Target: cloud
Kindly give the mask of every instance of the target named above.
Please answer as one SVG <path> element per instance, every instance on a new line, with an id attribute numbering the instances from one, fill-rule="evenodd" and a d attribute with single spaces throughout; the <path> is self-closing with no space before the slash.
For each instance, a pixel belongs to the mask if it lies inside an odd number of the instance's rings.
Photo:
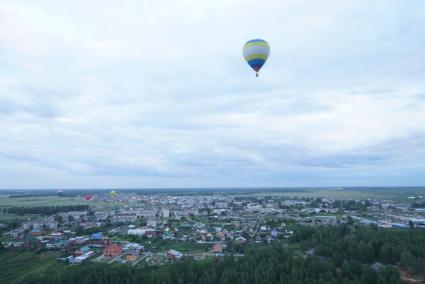
<path id="1" fill-rule="evenodd" d="M 401 4 L 397 1 L 354 1 L 313 3 L 309 1 L 266 1 L 260 5 L 255 1 L 120 1 L 60 1 L 47 1 L 3 1 L 0 5 L 0 158 L 0 188 L 21 187 L 57 187 L 254 186 L 377 185 L 424 184 L 423 169 L 425 112 L 423 79 L 425 74 L 424 55 L 425 6 L 420 0 Z M 242 60 L 241 47 L 246 40 L 262 36 L 271 43 L 271 54 L 258 79 Z"/>

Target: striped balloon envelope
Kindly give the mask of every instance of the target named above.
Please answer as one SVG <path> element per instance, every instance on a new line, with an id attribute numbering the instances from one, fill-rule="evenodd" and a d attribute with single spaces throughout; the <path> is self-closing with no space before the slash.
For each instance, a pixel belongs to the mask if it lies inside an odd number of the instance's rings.
<path id="1" fill-rule="evenodd" d="M 243 55 L 245 59 L 250 66 L 255 72 L 256 70 L 256 76 L 258 76 L 258 73 L 266 61 L 269 55 L 270 51 L 270 47 L 268 43 L 264 40 L 260 39 L 254 39 L 245 43 L 243 47 Z"/>

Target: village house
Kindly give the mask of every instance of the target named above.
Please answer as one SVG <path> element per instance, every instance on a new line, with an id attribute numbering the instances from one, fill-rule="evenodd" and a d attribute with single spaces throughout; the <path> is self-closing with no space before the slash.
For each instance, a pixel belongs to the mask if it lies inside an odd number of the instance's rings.
<path id="1" fill-rule="evenodd" d="M 136 221 L 137 219 L 137 217 L 135 213 L 117 213 L 119 214 L 115 214 L 112 218 L 112 223 L 131 223 Z"/>
<path id="2" fill-rule="evenodd" d="M 168 260 L 172 261 L 176 261 L 180 260 L 183 256 L 183 254 L 182 253 L 175 250 L 171 250 L 173 249 L 166 251 L 166 256 L 168 259 Z"/>
<path id="3" fill-rule="evenodd" d="M 147 220 L 147 226 L 150 227 L 155 228 L 157 226 L 157 222 L 155 218 L 156 217 L 148 217 Z"/>
<path id="4" fill-rule="evenodd" d="M 136 243 L 127 243 L 123 248 L 124 253 L 125 251 L 126 257 L 125 255 L 125 260 L 129 262 L 133 262 L 137 261 L 140 257 L 140 253 L 144 248 L 145 247 Z"/>
<path id="5" fill-rule="evenodd" d="M 247 242 L 247 241 L 244 237 L 240 236 L 236 238 L 235 241 L 237 244 L 243 244 Z"/>
<path id="6" fill-rule="evenodd" d="M 223 251 L 223 244 L 219 243 L 215 243 L 217 244 L 214 244 L 211 250 L 212 252 L 217 254 L 220 253 L 220 255 Z"/>
<path id="7" fill-rule="evenodd" d="M 74 220 L 78 220 L 78 219 L 86 217 L 88 212 L 86 211 L 69 211 L 71 212 L 63 213 L 57 213 L 64 219 L 62 220 L 66 220 L 70 217 L 74 219 Z"/>
<path id="8" fill-rule="evenodd" d="M 100 221 L 104 221 L 108 219 L 108 217 L 112 216 L 113 214 L 108 211 L 96 211 L 95 214 L 96 220 Z"/>
<path id="9" fill-rule="evenodd" d="M 22 229 L 17 229 L 10 231 L 4 234 L 4 236 L 6 236 L 14 240 L 24 239 L 25 235 L 25 231 Z"/>
<path id="10" fill-rule="evenodd" d="M 115 244 L 110 243 L 109 240 L 105 242 L 104 255 L 105 257 L 109 257 L 113 258 L 118 256 L 122 254 L 123 252 L 123 248 L 121 245 Z"/>

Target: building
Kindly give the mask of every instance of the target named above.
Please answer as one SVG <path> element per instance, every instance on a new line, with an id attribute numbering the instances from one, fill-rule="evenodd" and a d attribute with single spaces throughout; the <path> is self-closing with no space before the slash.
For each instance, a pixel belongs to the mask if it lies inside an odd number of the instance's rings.
<path id="1" fill-rule="evenodd" d="M 141 250 L 144 250 L 144 246 L 137 243 L 130 243 L 126 244 L 123 248 L 123 250 L 126 252 L 134 252 L 138 254 L 139 254 Z"/>
<path id="2" fill-rule="evenodd" d="M 22 231 L 23 230 L 25 230 L 30 231 L 32 228 L 32 224 L 34 223 L 30 222 L 25 222 L 21 224 Z"/>
<path id="3" fill-rule="evenodd" d="M 96 211 L 95 214 L 96 220 L 103 221 L 109 219 L 107 218 L 114 214 L 109 213 L 111 212 L 105 211 Z"/>
<path id="4" fill-rule="evenodd" d="M 101 222 L 87 221 L 85 222 L 81 222 L 80 221 L 79 226 L 86 230 L 92 228 L 100 227 L 102 223 Z"/>
<path id="5" fill-rule="evenodd" d="M 183 256 L 183 254 L 182 253 L 175 250 L 168 250 L 166 253 L 166 257 L 171 261 L 176 261 L 180 260 Z"/>
<path id="6" fill-rule="evenodd" d="M 214 244 L 211 250 L 214 253 L 222 253 L 223 251 L 223 245 L 221 243 L 218 243 Z"/>
<path id="7" fill-rule="evenodd" d="M 240 236 L 236 238 L 235 241 L 237 244 L 243 244 L 247 242 L 247 241 L 244 237 Z"/>
<path id="8" fill-rule="evenodd" d="M 409 221 L 409 225 L 414 228 L 425 228 L 425 219 L 423 218 L 411 218 L 407 221 Z"/>
<path id="9" fill-rule="evenodd" d="M 145 235 L 146 231 L 145 229 L 141 228 L 137 228 L 133 229 L 129 229 L 127 232 L 128 235 L 134 235 L 141 236 Z"/>
<path id="10" fill-rule="evenodd" d="M 89 246 L 84 246 L 82 247 L 78 250 L 74 252 L 74 257 L 77 257 L 82 255 L 85 254 L 90 251 L 90 250 Z"/>
<path id="11" fill-rule="evenodd" d="M 78 256 L 71 256 L 67 257 L 67 261 L 71 263 L 80 263 L 85 260 L 87 259 L 94 254 L 94 251 L 88 251 L 83 254 Z"/>
<path id="12" fill-rule="evenodd" d="M 141 245 L 136 243 L 127 243 L 123 248 L 124 253 L 125 251 L 126 257 L 125 255 L 125 260 L 129 262 L 136 262 L 140 257 L 140 253 L 144 248 L 145 247 Z"/>
<path id="13" fill-rule="evenodd" d="M 224 241 L 226 237 L 225 232 L 217 232 L 216 235 L 216 237 L 222 241 Z"/>
<path id="14" fill-rule="evenodd" d="M 155 228 L 157 226 L 157 222 L 155 218 L 153 217 L 148 217 L 147 220 L 147 226 L 150 227 Z"/>
<path id="15" fill-rule="evenodd" d="M 392 228 L 404 229 L 408 229 L 409 227 L 409 225 L 404 223 L 393 222 L 392 224 L 391 222 Z"/>
<path id="16" fill-rule="evenodd" d="M 137 217 L 135 213 L 121 213 L 114 215 L 112 218 L 112 223 L 131 223 L 136 221 L 137 219 Z"/>
<path id="17" fill-rule="evenodd" d="M 132 253 L 128 253 L 125 258 L 126 261 L 129 262 L 134 262 L 138 260 L 139 259 L 139 255 L 134 254 Z"/>
<path id="18" fill-rule="evenodd" d="M 40 229 L 36 228 L 35 228 L 30 232 L 31 236 L 40 236 L 42 235 L 42 231 Z"/>
<path id="19" fill-rule="evenodd" d="M 26 235 L 24 230 L 20 229 L 16 229 L 11 231 L 10 231 L 4 234 L 4 236 L 8 236 L 10 238 L 14 240 L 20 239 L 24 239 L 25 235 Z"/>
<path id="20" fill-rule="evenodd" d="M 169 209 L 164 208 L 163 210 L 162 208 L 162 212 L 163 218 L 169 218 L 170 213 Z"/>
<path id="21" fill-rule="evenodd" d="M 147 218 L 152 217 L 156 217 L 156 211 L 154 210 L 142 210 L 144 211 L 140 211 L 139 215 Z"/>
<path id="22" fill-rule="evenodd" d="M 102 232 L 96 232 L 98 233 L 94 233 L 91 235 L 91 239 L 95 241 L 97 241 L 102 240 L 103 236 Z"/>
<path id="23" fill-rule="evenodd" d="M 40 217 L 33 221 L 30 221 L 22 223 L 21 228 L 24 230 L 30 231 L 30 230 L 34 229 L 38 231 L 47 230 L 53 230 L 57 229 L 58 224 L 59 223 L 54 220 L 54 217 L 48 216 L 50 217 Z"/>
<path id="24" fill-rule="evenodd" d="M 106 243 L 105 241 L 104 256 L 107 257 L 116 257 L 122 254 L 123 253 L 123 249 L 121 245 L 115 244 L 111 244 L 108 240 Z"/>
<path id="25" fill-rule="evenodd" d="M 71 212 L 63 213 L 59 213 L 58 215 L 62 216 L 64 220 L 67 220 L 70 216 L 76 220 L 80 219 L 82 217 L 86 217 L 88 212 L 86 211 L 69 211 Z"/>

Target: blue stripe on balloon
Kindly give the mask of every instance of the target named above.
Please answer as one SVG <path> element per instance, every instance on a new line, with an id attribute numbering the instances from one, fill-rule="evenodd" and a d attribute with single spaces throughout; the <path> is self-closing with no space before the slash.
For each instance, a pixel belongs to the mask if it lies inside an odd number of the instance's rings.
<path id="1" fill-rule="evenodd" d="M 264 65 L 265 61 L 266 60 L 260 59 L 253 59 L 249 61 L 248 60 L 248 64 L 252 67 L 251 68 L 255 69 L 259 69 L 260 68 Z"/>

